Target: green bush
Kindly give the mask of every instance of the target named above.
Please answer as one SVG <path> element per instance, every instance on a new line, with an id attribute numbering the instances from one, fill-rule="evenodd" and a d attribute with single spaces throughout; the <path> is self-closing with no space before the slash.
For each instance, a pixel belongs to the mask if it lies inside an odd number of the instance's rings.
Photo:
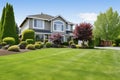
<path id="1" fill-rule="evenodd" d="M 71 44 L 71 48 L 76 48 L 76 46 L 73 42 L 73 44 Z"/>
<path id="2" fill-rule="evenodd" d="M 35 48 L 37 49 L 40 49 L 40 44 L 35 44 Z"/>
<path id="3" fill-rule="evenodd" d="M 115 40 L 116 47 L 117 46 L 119 46 L 120 40 L 120 34 Z"/>
<path id="4" fill-rule="evenodd" d="M 43 48 L 44 46 L 44 44 L 40 44 L 40 48 Z"/>
<path id="5" fill-rule="evenodd" d="M 26 47 L 26 49 L 33 50 L 35 50 L 35 45 L 31 44 L 28 44 Z"/>
<path id="6" fill-rule="evenodd" d="M 78 39 L 73 39 L 73 42 L 76 44 L 78 44 Z"/>
<path id="7" fill-rule="evenodd" d="M 24 31 L 23 30 L 22 37 L 22 41 L 26 41 L 26 39 L 31 39 L 35 40 L 35 34 L 34 30 L 28 29 Z"/>
<path id="8" fill-rule="evenodd" d="M 47 48 L 49 48 L 53 45 L 49 42 L 45 42 L 47 43 L 45 44 Z"/>
<path id="9" fill-rule="evenodd" d="M 17 45 L 13 45 L 14 46 L 10 46 L 8 49 L 8 51 L 12 51 L 19 52 L 20 50 L 18 46 Z"/>
<path id="10" fill-rule="evenodd" d="M 70 42 L 69 40 L 69 45 L 74 44 L 74 41 L 72 39 Z"/>
<path id="11" fill-rule="evenodd" d="M 32 39 L 26 39 L 27 44 L 34 44 L 34 40 Z"/>
<path id="12" fill-rule="evenodd" d="M 7 45 L 7 43 L 5 42 L 1 42 L 2 47 L 3 46 Z"/>
<path id="13" fill-rule="evenodd" d="M 101 39 L 99 38 L 95 38 L 94 45 L 96 46 L 100 46 Z"/>
<path id="14" fill-rule="evenodd" d="M 113 43 L 112 46 L 115 47 L 116 45 L 117 44 Z"/>
<path id="15" fill-rule="evenodd" d="M 80 48 L 81 46 L 80 45 L 76 45 L 76 48 Z"/>
<path id="16" fill-rule="evenodd" d="M 67 42 L 63 42 L 62 45 L 68 46 L 70 44 Z"/>
<path id="17" fill-rule="evenodd" d="M 44 42 L 45 45 L 48 41 L 48 39 L 45 39 Z"/>
<path id="18" fill-rule="evenodd" d="M 42 42 L 41 41 L 37 41 L 37 42 L 34 43 L 36 44 L 42 44 Z"/>
<path id="19" fill-rule="evenodd" d="M 21 41 L 19 45 L 20 49 L 25 49 L 27 45 L 27 42 L 25 41 Z"/>
<path id="20" fill-rule="evenodd" d="M 5 42 L 9 45 L 14 45 L 15 43 L 15 39 L 12 37 L 7 37 L 3 39 L 3 42 Z"/>
<path id="21" fill-rule="evenodd" d="M 94 48 L 94 40 L 89 40 L 88 43 L 89 48 Z"/>

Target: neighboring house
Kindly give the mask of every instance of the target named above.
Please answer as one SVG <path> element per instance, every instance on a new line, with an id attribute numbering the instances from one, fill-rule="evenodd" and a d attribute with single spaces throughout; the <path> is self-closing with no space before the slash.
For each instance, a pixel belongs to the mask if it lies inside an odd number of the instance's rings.
<path id="1" fill-rule="evenodd" d="M 48 39 L 51 34 L 56 33 L 60 33 L 63 37 L 62 39 L 64 42 L 69 40 L 73 35 L 72 33 L 73 29 L 73 26 L 74 24 L 66 20 L 61 16 L 55 16 L 57 17 L 49 15 L 41 13 L 42 14 L 32 15 L 27 16 L 20 26 L 21 29 L 20 30 L 21 34 L 24 30 L 29 29 L 33 29 L 35 31 L 36 39 L 37 40 L 43 40 Z"/>

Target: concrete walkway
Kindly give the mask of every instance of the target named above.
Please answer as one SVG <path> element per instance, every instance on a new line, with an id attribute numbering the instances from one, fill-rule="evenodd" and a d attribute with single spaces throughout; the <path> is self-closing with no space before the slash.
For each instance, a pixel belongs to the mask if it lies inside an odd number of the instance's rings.
<path id="1" fill-rule="evenodd" d="M 94 48 L 103 49 L 109 49 L 120 50 L 120 47 L 96 47 Z"/>

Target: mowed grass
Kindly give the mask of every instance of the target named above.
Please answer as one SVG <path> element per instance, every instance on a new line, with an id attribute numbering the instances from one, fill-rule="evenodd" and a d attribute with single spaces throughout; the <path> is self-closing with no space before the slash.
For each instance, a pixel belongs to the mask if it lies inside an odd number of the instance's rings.
<path id="1" fill-rule="evenodd" d="M 47 49 L 44 49 L 26 52 L 22 54 L 16 54 L 5 56 L 1 56 L 0 59 L 0 80 L 120 80 L 120 51 L 116 50 L 108 50 L 90 49 L 77 49 L 59 48 L 51 48 Z"/>

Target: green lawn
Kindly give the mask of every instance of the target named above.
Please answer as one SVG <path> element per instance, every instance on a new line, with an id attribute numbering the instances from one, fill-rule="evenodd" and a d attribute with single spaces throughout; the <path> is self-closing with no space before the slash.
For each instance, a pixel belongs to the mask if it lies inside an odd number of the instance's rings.
<path id="1" fill-rule="evenodd" d="M 120 51 L 114 50 L 106 50 L 88 49 L 76 49 L 58 48 L 51 48 L 49 49 L 44 49 L 27 52 L 26 52 L 22 54 L 16 54 L 5 56 L 1 56 L 0 59 L 0 80 L 120 80 Z"/>

